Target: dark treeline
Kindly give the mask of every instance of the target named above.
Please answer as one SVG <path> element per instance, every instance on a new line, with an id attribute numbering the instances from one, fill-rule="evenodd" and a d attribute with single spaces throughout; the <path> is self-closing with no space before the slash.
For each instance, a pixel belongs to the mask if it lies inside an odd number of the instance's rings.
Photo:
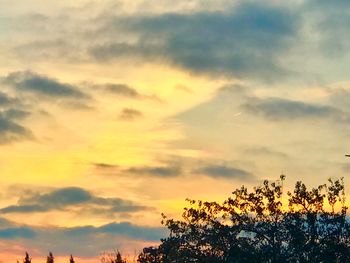
<path id="1" fill-rule="evenodd" d="M 169 236 L 161 240 L 160 245 L 155 247 L 147 247 L 138 255 L 137 262 L 142 263 L 181 263 L 185 262 L 220 263 L 243 263 L 247 262 L 256 263 L 301 263 L 305 262 L 344 263 L 350 262 L 350 225 L 347 218 L 347 208 L 345 202 L 345 193 L 343 179 L 337 180 L 328 179 L 328 183 L 309 189 L 300 180 L 296 183 L 294 191 L 283 194 L 283 183 L 285 178 L 282 174 L 279 181 L 273 182 L 265 181 L 251 191 L 244 186 L 235 190 L 223 203 L 189 200 L 190 207 L 185 208 L 181 220 L 170 219 L 163 215 L 162 223 L 169 229 Z M 107 263 L 127 263 L 118 251 L 101 262 Z M 47 259 L 48 263 L 55 262 L 51 253 Z M 23 262 L 27 263 L 31 262 L 28 255 Z M 69 262 L 74 262 L 73 256 Z"/>

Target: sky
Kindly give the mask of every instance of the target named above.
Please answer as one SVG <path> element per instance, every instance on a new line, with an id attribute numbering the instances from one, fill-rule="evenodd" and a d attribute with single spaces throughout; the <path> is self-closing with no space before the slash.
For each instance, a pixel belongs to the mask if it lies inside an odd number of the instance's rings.
<path id="1" fill-rule="evenodd" d="M 348 70 L 350 66 L 350 2 L 346 0 L 297 0 L 293 1 L 257 0 L 147 0 L 59 0 L 0 0 L 0 262 L 14 262 L 28 251 L 35 261 L 43 259 L 51 250 L 59 262 L 65 262 L 71 253 L 82 262 L 96 262 L 101 252 L 117 249 L 128 255 L 135 256 L 144 246 L 155 245 L 168 234 L 161 224 L 161 212 L 170 217 L 180 217 L 186 198 L 223 201 L 236 188 L 243 184 L 249 187 L 261 184 L 264 179 L 275 180 L 283 173 L 287 176 L 286 189 L 291 189 L 298 179 L 310 186 L 325 183 L 328 178 L 345 177 L 345 184 L 349 187 L 350 160 L 344 157 L 350 150 L 350 79 Z"/>

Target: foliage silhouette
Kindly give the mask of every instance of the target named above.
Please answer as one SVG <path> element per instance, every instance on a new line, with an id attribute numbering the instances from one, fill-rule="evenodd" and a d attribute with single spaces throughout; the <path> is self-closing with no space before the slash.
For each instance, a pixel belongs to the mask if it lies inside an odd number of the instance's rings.
<path id="1" fill-rule="evenodd" d="M 31 263 L 31 259 L 28 253 L 29 252 L 25 252 L 25 259 L 24 257 L 23 263 Z"/>
<path id="2" fill-rule="evenodd" d="M 124 259 L 119 251 L 115 251 L 111 253 L 103 253 L 101 256 L 101 263 L 126 263 L 128 262 Z"/>
<path id="3" fill-rule="evenodd" d="M 47 263 L 54 263 L 54 258 L 52 252 L 49 252 L 49 254 L 47 258 Z"/>
<path id="4" fill-rule="evenodd" d="M 346 216 L 345 196 L 343 178 L 336 180 L 329 179 L 328 183 L 309 190 L 302 181 L 297 182 L 293 192 L 287 192 L 288 203 L 283 205 L 283 183 L 286 177 L 282 174 L 277 182 L 264 181 L 262 185 L 255 187 L 250 193 L 245 186 L 235 190 L 229 198 L 222 203 L 188 200 L 191 206 L 184 209 L 182 220 L 169 219 L 163 215 L 163 224 L 169 229 L 170 233 L 168 237 L 161 240 L 161 244 L 157 247 L 144 248 L 137 260 L 141 263 L 178 263 L 182 262 L 225 263 L 234 263 L 249 262 L 254 263 L 315 262 L 350 262 L 350 226 Z"/>

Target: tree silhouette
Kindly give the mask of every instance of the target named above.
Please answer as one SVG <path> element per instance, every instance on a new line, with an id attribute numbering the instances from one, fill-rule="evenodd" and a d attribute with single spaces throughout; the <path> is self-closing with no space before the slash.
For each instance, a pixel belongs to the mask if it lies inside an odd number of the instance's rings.
<path id="1" fill-rule="evenodd" d="M 111 253 L 103 253 L 101 257 L 101 262 L 104 263 L 126 263 L 127 261 L 123 259 L 123 258 L 120 252 L 119 251 L 115 251 Z"/>
<path id="2" fill-rule="evenodd" d="M 271 263 L 294 262 L 350 262 L 350 227 L 346 217 L 345 195 L 343 179 L 337 180 L 329 180 L 328 183 L 308 190 L 304 183 L 297 182 L 293 192 L 287 192 L 288 204 L 282 205 L 284 175 L 276 182 L 264 181 L 262 185 L 255 187 L 251 192 L 243 186 L 233 192 L 231 196 L 222 203 L 188 200 L 191 206 L 184 209 L 182 220 L 169 219 L 163 215 L 163 224 L 168 228 L 170 233 L 168 237 L 161 240 L 161 244 L 157 247 L 144 248 L 137 260 L 142 263 L 151 262 L 155 263 L 190 262 L 216 263 L 267 262 Z"/>
<path id="3" fill-rule="evenodd" d="M 31 263 L 31 258 L 29 256 L 28 252 L 25 252 L 25 257 L 23 261 L 23 263 Z"/>
<path id="4" fill-rule="evenodd" d="M 47 263 L 54 263 L 54 258 L 52 252 L 49 252 L 49 254 L 47 258 Z"/>
<path id="5" fill-rule="evenodd" d="M 29 256 L 28 252 L 26 252 L 26 254 L 23 260 L 23 263 L 31 263 L 32 261 L 32 260 Z"/>
<path id="6" fill-rule="evenodd" d="M 70 262 L 71 263 L 75 263 L 74 259 L 72 255 L 70 255 L 69 263 Z"/>

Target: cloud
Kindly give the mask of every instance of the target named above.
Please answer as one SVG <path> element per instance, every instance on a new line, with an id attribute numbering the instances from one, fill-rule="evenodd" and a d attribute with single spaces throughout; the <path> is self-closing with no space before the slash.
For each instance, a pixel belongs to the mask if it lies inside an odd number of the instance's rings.
<path id="1" fill-rule="evenodd" d="M 132 99 L 141 99 L 139 100 L 146 99 L 151 100 L 159 102 L 163 102 L 157 95 L 151 94 L 149 95 L 140 93 L 138 90 L 127 84 L 119 83 L 107 83 L 103 84 L 87 84 L 89 85 L 95 90 L 104 91 L 102 92 L 109 93 L 109 95 L 115 95 L 115 96 L 127 98 Z"/>
<path id="2" fill-rule="evenodd" d="M 109 41 L 95 46 L 90 51 L 91 55 L 98 61 L 106 61 L 123 58 L 137 58 L 147 60 L 164 61 L 192 72 L 208 74 L 214 76 L 220 75 L 271 79 L 286 74 L 285 70 L 279 62 L 279 56 L 288 49 L 290 41 L 296 37 L 298 31 L 296 14 L 292 13 L 286 8 L 278 7 L 267 4 L 252 4 L 242 3 L 235 8 L 226 12 L 200 12 L 187 14 L 175 13 L 147 16 L 107 17 L 104 24 L 96 34 L 102 37 L 110 36 Z M 133 43 L 120 40 L 115 40 L 120 32 L 124 32 L 137 38 Z"/>
<path id="3" fill-rule="evenodd" d="M 19 121 L 24 119 L 31 115 L 29 111 L 24 109 L 25 107 L 19 98 L 10 96 L 4 92 L 0 92 L 0 144 L 4 144 L 26 139 L 32 139 L 33 137 L 32 132 L 27 128 L 22 125 Z"/>
<path id="4" fill-rule="evenodd" d="M 256 98 L 250 98 L 247 103 L 242 105 L 242 109 L 252 114 L 256 115 L 261 116 L 269 120 L 276 121 L 292 120 L 301 119 L 315 119 L 330 118 L 336 121 L 341 122 L 346 122 L 350 120 L 350 115 L 334 107 L 326 105 L 320 105 L 308 103 L 300 101 L 296 101 L 279 98 L 266 98 L 262 99 Z"/>
<path id="5" fill-rule="evenodd" d="M 19 227 L 15 228 L 12 228 L 0 229 L 0 239 L 10 239 L 23 238 L 30 239 L 35 237 L 35 231 L 27 227 Z"/>
<path id="6" fill-rule="evenodd" d="M 125 172 L 137 175 L 147 175 L 166 178 L 169 177 L 173 177 L 181 175 L 181 168 L 178 166 L 144 166 L 142 167 L 131 167 L 123 171 L 125 171 Z"/>
<path id="7" fill-rule="evenodd" d="M 115 164 L 103 163 L 97 162 L 99 163 L 91 163 L 97 171 L 109 176 L 110 175 L 123 175 L 142 176 L 146 176 L 163 177 L 165 178 L 178 176 L 182 174 L 182 168 L 180 164 L 170 164 L 155 166 L 146 166 L 148 165 L 142 166 L 122 167 Z"/>
<path id="8" fill-rule="evenodd" d="M 96 228 L 92 228 L 93 231 L 96 232 L 111 234 L 118 234 L 127 236 L 132 238 L 149 240 L 158 241 L 162 237 L 165 232 L 163 228 L 147 227 L 140 227 L 130 224 L 132 223 L 126 222 L 122 222 L 120 223 L 112 223 L 101 226 Z M 90 232 L 89 230 L 86 232 Z M 81 228 L 78 229 L 81 230 Z"/>
<path id="9" fill-rule="evenodd" d="M 25 110 L 10 108 L 8 109 L 3 111 L 2 114 L 5 118 L 17 120 L 19 119 L 23 119 L 31 115 L 31 112 Z"/>
<path id="10" fill-rule="evenodd" d="M 106 224 L 98 227 L 92 226 L 85 226 L 68 228 L 62 229 L 64 233 L 68 236 L 78 236 L 82 237 L 104 233 L 105 234 L 118 235 L 125 236 L 137 239 L 159 241 L 161 237 L 163 237 L 165 230 L 164 228 L 154 227 L 142 227 L 134 225 L 129 222 L 123 222 L 117 223 L 113 222 L 113 223 Z"/>
<path id="11" fill-rule="evenodd" d="M 349 90 L 342 87 L 338 88 L 330 88 L 326 90 L 328 92 L 329 98 L 329 102 L 336 107 L 338 107 L 346 110 L 349 109 L 350 105 L 350 90 Z"/>
<path id="12" fill-rule="evenodd" d="M 193 169 L 193 173 L 202 174 L 210 177 L 217 178 L 234 178 L 241 179 L 245 180 L 250 179 L 254 176 L 251 173 L 241 169 L 234 167 L 226 165 L 207 165 L 194 170 Z"/>
<path id="13" fill-rule="evenodd" d="M 27 239 L 34 238 L 35 236 L 35 231 L 33 230 L 29 227 L 25 226 L 21 226 L 9 220 L 0 217 L 0 239 L 6 239 L 4 240 L 23 238 Z"/>
<path id="14" fill-rule="evenodd" d="M 106 163 L 96 162 L 98 163 L 92 163 L 93 166 L 98 169 L 115 169 L 119 167 L 118 165 Z"/>
<path id="15" fill-rule="evenodd" d="M 94 167 L 93 172 L 95 174 L 109 176 L 114 176 L 119 173 L 119 165 L 112 164 L 108 163 L 100 162 L 91 163 L 91 165 Z"/>
<path id="16" fill-rule="evenodd" d="M 314 22 L 312 25 L 315 32 L 323 32 L 319 35 L 318 46 L 323 55 L 332 59 L 338 59 L 349 53 L 350 41 L 349 35 L 350 31 L 348 26 L 350 22 L 350 18 L 347 15 L 350 9 L 350 5 L 348 1 L 340 0 L 336 0 L 331 2 L 324 0 L 310 0 L 305 2 L 305 6 L 303 8 L 306 16 L 312 17 Z"/>
<path id="17" fill-rule="evenodd" d="M 253 155 L 257 155 L 270 157 L 273 156 L 281 158 L 288 158 L 288 155 L 285 153 L 278 151 L 275 150 L 268 147 L 262 146 L 256 146 L 254 147 L 248 147 L 244 149 L 244 151 L 246 154 Z"/>
<path id="18" fill-rule="evenodd" d="M 11 221 L 4 218 L 0 217 L 0 229 L 9 228 L 16 226 L 14 223 L 14 222 Z"/>
<path id="19" fill-rule="evenodd" d="M 15 110 L 9 110 L 11 111 L 6 111 L 0 112 L 0 144 L 4 144 L 27 139 L 32 139 L 33 135 L 31 131 L 25 127 L 20 124 L 19 124 L 14 120 L 23 117 L 27 113 L 17 111 Z"/>
<path id="20" fill-rule="evenodd" d="M 126 84 L 105 84 L 103 86 L 105 90 L 114 94 L 127 97 L 134 98 L 141 98 L 142 96 L 143 95 L 139 94 L 137 90 L 133 88 Z"/>
<path id="21" fill-rule="evenodd" d="M 123 12 L 118 8 L 105 8 L 86 6 L 83 13 L 88 17 L 77 16 L 77 10 L 57 10 L 56 16 L 33 13 L 11 17 L 3 17 L 3 24 L 9 25 L 3 33 L 4 39 L 10 35 L 14 40 L 12 50 L 22 62 L 45 61 L 51 63 L 64 60 L 69 63 L 91 63 L 91 59 L 101 62 L 117 61 L 123 63 L 121 59 L 163 63 L 183 69 L 190 72 L 215 76 L 236 77 L 267 81 L 276 81 L 288 76 L 288 80 L 299 81 L 323 81 L 346 79 L 348 66 L 350 41 L 348 24 L 349 20 L 348 16 L 349 4 L 342 0 L 336 0 L 330 3 L 325 0 L 287 1 L 280 2 L 268 1 L 263 2 L 255 1 L 214 1 L 210 4 L 192 4 L 187 5 L 179 4 L 177 9 L 168 3 L 146 11 L 144 2 L 135 9 Z M 157 5 L 153 3 L 147 7 Z"/>
<path id="22" fill-rule="evenodd" d="M 15 98 L 13 98 L 2 92 L 0 92 L 0 106 L 9 106 L 19 103 L 19 100 Z"/>
<path id="23" fill-rule="evenodd" d="M 62 83 L 56 80 L 43 75 L 38 74 L 30 71 L 17 71 L 9 74 L 3 78 L 3 83 L 8 85 L 21 92 L 28 92 L 53 98 L 88 98 L 88 96 L 76 87 L 70 84 Z"/>
<path id="24" fill-rule="evenodd" d="M 53 191 L 46 193 L 32 193 L 19 199 L 17 205 L 13 205 L 2 208 L 0 212 L 5 213 L 22 213 L 43 212 L 47 212 L 53 210 L 64 210 L 70 207 L 77 207 L 83 209 L 89 209 L 93 211 L 97 209 L 99 212 L 109 214 L 127 212 L 134 212 L 150 209 L 151 208 L 135 204 L 131 201 L 119 198 L 105 198 L 96 196 L 84 189 L 76 187 L 68 187 L 53 190 Z"/>
<path id="25" fill-rule="evenodd" d="M 143 116 L 142 112 L 138 110 L 129 108 L 124 108 L 119 115 L 119 117 L 121 120 L 125 120 L 130 121 L 137 119 Z"/>
<path id="26" fill-rule="evenodd" d="M 135 225 L 129 222 L 113 222 L 99 226 L 84 225 L 73 227 L 65 227 L 51 226 L 47 227 L 11 224 L 17 226 L 5 227 L 0 228 L 0 239 L 6 240 L 15 239 L 18 246 L 20 244 L 29 251 L 34 250 L 41 254 L 51 250 L 57 255 L 64 255 L 72 253 L 77 256 L 97 256 L 103 251 L 115 248 L 122 249 L 125 245 L 133 246 L 136 250 L 138 246 L 141 250 L 144 241 L 152 242 L 156 242 L 165 237 L 167 232 L 166 228 L 160 227 L 152 227 Z M 137 243 L 138 241 L 142 243 Z"/>

